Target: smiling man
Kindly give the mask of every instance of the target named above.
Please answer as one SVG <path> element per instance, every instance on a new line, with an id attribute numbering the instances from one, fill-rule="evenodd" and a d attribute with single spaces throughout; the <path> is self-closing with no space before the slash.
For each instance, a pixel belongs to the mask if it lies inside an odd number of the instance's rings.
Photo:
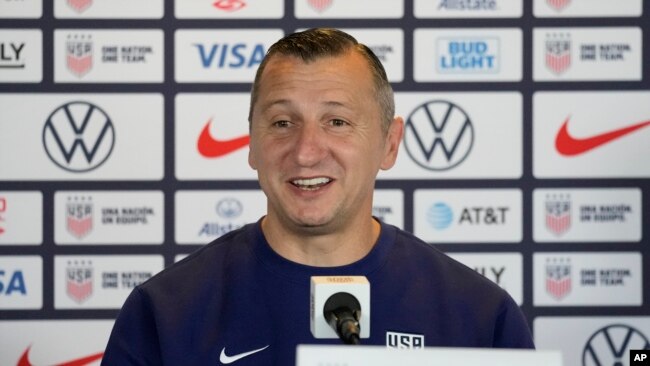
<path id="1" fill-rule="evenodd" d="M 378 221 L 372 214 L 373 189 L 378 170 L 393 167 L 403 132 L 403 119 L 394 116 L 393 93 L 381 63 L 369 49 L 344 32 L 331 29 L 314 29 L 286 36 L 270 48 L 257 73 L 252 91 L 249 117 L 251 134 L 249 164 L 256 170 L 268 203 L 267 213 L 261 220 L 221 237 L 135 289 L 125 303 L 114 326 L 104 358 L 103 365 L 294 365 L 296 344 L 341 343 L 336 339 L 315 339 L 310 330 L 310 276 L 366 275 L 371 287 L 370 337 L 362 339 L 363 344 L 394 346 L 395 334 L 417 340 L 416 346 L 533 348 L 533 344 L 525 318 L 513 300 L 498 286 L 406 232 Z"/>
<path id="2" fill-rule="evenodd" d="M 269 201 L 267 216 L 262 220 L 263 232 L 271 247 L 280 255 L 295 262 L 317 266 L 334 266 L 348 264 L 363 258 L 374 245 L 380 231 L 380 224 L 371 217 L 374 181 L 379 169 L 387 169 L 394 165 L 404 122 L 399 118 L 392 118 L 393 106 L 388 115 L 383 115 L 377 95 L 390 93 L 390 85 L 382 78 L 376 83 L 369 68 L 370 60 L 361 51 L 341 50 L 339 55 L 326 57 L 306 55 L 302 56 L 276 54 L 263 64 L 256 85 L 250 117 L 251 125 L 251 148 L 249 158 L 250 166 L 258 171 L 259 181 Z"/>

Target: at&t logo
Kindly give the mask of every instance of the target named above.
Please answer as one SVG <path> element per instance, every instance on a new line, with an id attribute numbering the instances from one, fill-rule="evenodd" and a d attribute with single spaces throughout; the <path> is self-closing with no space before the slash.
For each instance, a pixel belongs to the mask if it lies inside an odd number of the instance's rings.
<path id="1" fill-rule="evenodd" d="M 43 145 L 50 160 L 64 170 L 75 173 L 87 172 L 97 168 L 107 160 L 113 149 L 115 142 L 115 132 L 110 117 L 99 107 L 88 102 L 74 101 L 63 105 L 54 110 L 45 123 L 42 136 Z"/>
<path id="2" fill-rule="evenodd" d="M 404 136 L 404 145 L 409 156 L 416 164 L 428 170 L 435 171 L 443 171 L 448 170 L 462 163 L 468 156 L 472 148 L 474 140 L 474 129 L 470 118 L 465 111 L 455 104 L 447 101 L 435 100 L 416 107 L 406 120 Z"/>
<path id="3" fill-rule="evenodd" d="M 433 227 L 438 230 L 442 230 L 448 228 L 452 224 L 453 220 L 453 212 L 450 206 L 445 203 L 441 202 L 436 202 L 431 206 L 427 212 L 427 220 L 431 225 Z"/>

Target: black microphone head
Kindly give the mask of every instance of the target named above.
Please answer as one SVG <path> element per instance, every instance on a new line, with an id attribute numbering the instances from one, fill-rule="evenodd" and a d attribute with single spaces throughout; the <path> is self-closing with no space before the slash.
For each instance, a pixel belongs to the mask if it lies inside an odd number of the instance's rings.
<path id="1" fill-rule="evenodd" d="M 325 303 L 323 309 L 324 315 L 338 308 L 345 307 L 349 309 L 354 312 L 361 312 L 361 306 L 357 298 L 349 293 L 345 292 L 339 292 L 330 296 Z"/>
<path id="2" fill-rule="evenodd" d="M 358 344 L 360 337 L 360 328 L 359 321 L 361 317 L 361 305 L 356 297 L 346 292 L 339 292 L 330 296 L 324 304 L 323 314 L 327 322 L 335 331 L 341 340 L 347 344 Z"/>

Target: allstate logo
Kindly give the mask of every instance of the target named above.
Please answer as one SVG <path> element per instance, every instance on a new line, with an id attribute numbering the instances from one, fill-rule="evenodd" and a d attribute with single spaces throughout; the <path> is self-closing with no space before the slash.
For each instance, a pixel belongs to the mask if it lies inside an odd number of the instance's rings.
<path id="1" fill-rule="evenodd" d="M 217 203 L 216 210 L 218 215 L 224 218 L 231 219 L 240 216 L 243 211 L 243 207 L 242 203 L 238 200 L 234 198 L 224 198 Z"/>
<path id="2" fill-rule="evenodd" d="M 437 202 L 431 206 L 427 212 L 427 220 L 431 226 L 437 230 L 443 230 L 449 227 L 453 220 L 453 212 L 450 206 L 442 202 Z"/>

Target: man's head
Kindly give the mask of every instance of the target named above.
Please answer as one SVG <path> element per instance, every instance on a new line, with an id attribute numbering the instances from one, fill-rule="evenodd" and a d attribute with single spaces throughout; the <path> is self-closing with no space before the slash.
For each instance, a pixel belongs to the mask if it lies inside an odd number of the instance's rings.
<path id="1" fill-rule="evenodd" d="M 251 109 L 249 165 L 257 171 L 260 184 L 267 197 L 268 209 L 264 222 L 267 226 L 295 232 L 300 236 L 340 232 L 371 223 L 373 188 L 379 169 L 389 169 L 394 164 L 403 129 L 403 120 L 392 115 L 392 95 L 381 66 L 368 61 L 369 50 L 361 52 L 352 38 L 340 32 L 332 30 L 314 30 L 295 36 L 301 40 L 292 42 L 292 35 L 273 46 L 258 73 Z M 389 113 L 377 99 L 377 94 L 391 100 Z M 378 78 L 377 69 L 382 70 Z"/>
<path id="2" fill-rule="evenodd" d="M 300 59 L 307 64 L 321 58 L 339 56 L 351 51 L 356 52 L 366 60 L 373 77 L 375 92 L 375 100 L 380 109 L 384 133 L 394 118 L 395 109 L 393 91 L 381 62 L 372 51 L 365 45 L 360 43 L 352 36 L 339 30 L 328 28 L 316 28 L 291 34 L 281 39 L 270 47 L 263 61 L 258 68 L 252 88 L 248 121 L 252 122 L 254 106 L 258 99 L 261 77 L 269 61 L 278 56 L 292 56 Z"/>

